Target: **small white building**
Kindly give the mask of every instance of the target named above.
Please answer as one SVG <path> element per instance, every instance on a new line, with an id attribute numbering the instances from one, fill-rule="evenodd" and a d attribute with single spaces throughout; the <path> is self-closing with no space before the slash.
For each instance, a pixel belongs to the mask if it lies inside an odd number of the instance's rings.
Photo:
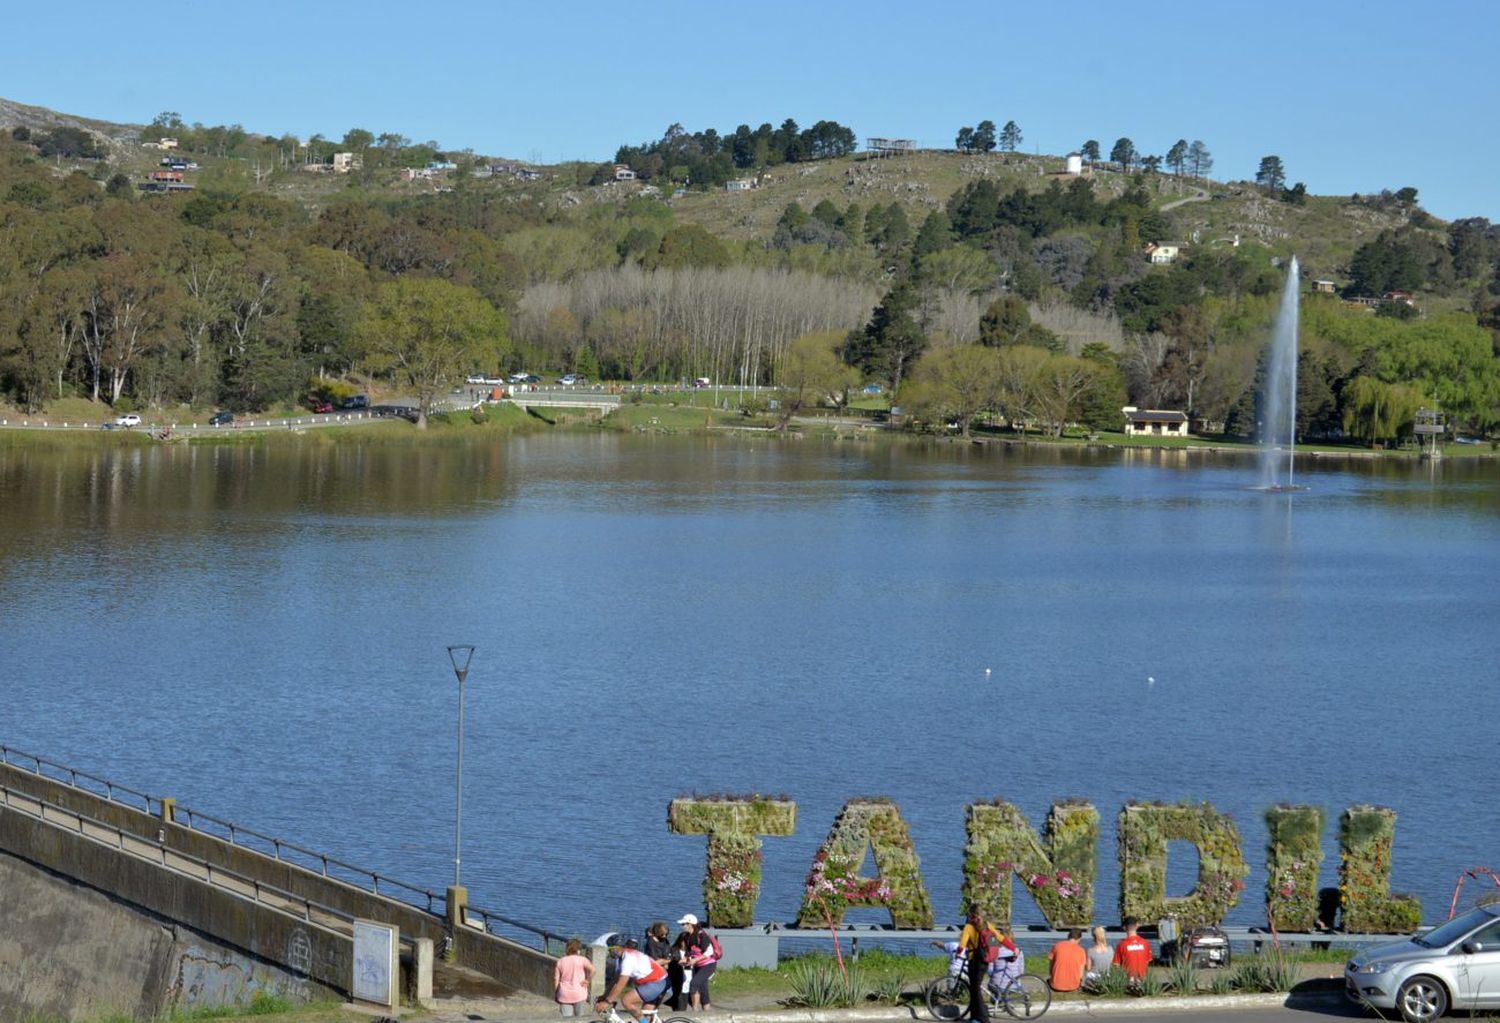
<path id="1" fill-rule="evenodd" d="M 1078 176 L 1082 174 L 1083 166 L 1082 157 L 1080 153 L 1076 152 L 1070 152 L 1065 158 L 1066 164 L 1065 173 L 1072 176 Z"/>
<path id="2" fill-rule="evenodd" d="M 753 179 L 740 179 L 727 182 L 725 186 L 727 191 L 732 192 L 748 191 L 755 187 L 755 183 Z"/>
<path id="3" fill-rule="evenodd" d="M 332 154 L 332 168 L 334 173 L 346 174 L 360 167 L 360 161 L 353 152 L 342 152 Z"/>
<path id="4" fill-rule="evenodd" d="M 1188 437 L 1188 417 L 1185 412 L 1173 410 L 1141 410 L 1133 406 L 1127 406 L 1122 409 L 1125 419 L 1125 432 L 1127 436 L 1151 436 Z"/>
<path id="5" fill-rule="evenodd" d="M 636 180 L 637 175 L 628 165 L 620 164 L 614 165 L 614 180 L 619 181 L 631 181 Z"/>
<path id="6" fill-rule="evenodd" d="M 1160 265 L 1171 264 L 1179 257 L 1182 244 L 1173 242 L 1158 242 L 1149 244 L 1145 247 L 1145 252 L 1151 264 Z"/>
<path id="7" fill-rule="evenodd" d="M 157 143 L 157 147 L 164 150 L 176 149 L 179 144 L 178 139 L 173 137 L 161 137 Z"/>

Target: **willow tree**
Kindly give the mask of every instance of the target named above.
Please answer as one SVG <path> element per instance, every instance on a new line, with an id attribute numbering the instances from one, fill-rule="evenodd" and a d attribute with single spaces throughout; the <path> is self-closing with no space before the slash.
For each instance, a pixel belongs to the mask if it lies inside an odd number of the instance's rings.
<path id="1" fill-rule="evenodd" d="M 354 337 L 358 361 L 370 373 L 390 373 L 398 385 L 410 388 L 418 403 L 418 426 L 425 429 L 433 401 L 477 366 L 497 366 L 508 345 L 506 318 L 475 290 L 435 278 L 404 277 L 380 286 L 355 326 Z"/>
<path id="2" fill-rule="evenodd" d="M 1349 382 L 1344 391 L 1345 409 L 1343 418 L 1345 431 L 1374 447 L 1378 442 L 1395 439 L 1404 427 L 1414 422 L 1416 412 L 1425 400 L 1415 388 L 1402 384 L 1390 384 L 1368 376 L 1360 376 Z"/>

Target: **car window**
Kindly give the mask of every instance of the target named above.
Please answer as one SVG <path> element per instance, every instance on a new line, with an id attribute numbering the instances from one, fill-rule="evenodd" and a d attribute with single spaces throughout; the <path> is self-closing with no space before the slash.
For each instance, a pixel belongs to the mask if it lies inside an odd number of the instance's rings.
<path id="1" fill-rule="evenodd" d="M 1483 951 L 1500 951 L 1500 919 L 1477 932 L 1469 938 L 1466 942 L 1481 946 Z"/>
<path id="2" fill-rule="evenodd" d="M 1496 921 L 1495 915 L 1482 908 L 1478 908 L 1449 921 L 1416 939 L 1417 944 L 1431 948 L 1440 948 L 1453 944 L 1469 932 L 1487 922 Z"/>

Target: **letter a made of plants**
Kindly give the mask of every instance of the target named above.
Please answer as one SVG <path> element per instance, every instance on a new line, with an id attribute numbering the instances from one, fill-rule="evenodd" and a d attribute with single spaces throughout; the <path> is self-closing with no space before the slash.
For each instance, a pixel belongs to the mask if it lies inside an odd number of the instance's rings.
<path id="1" fill-rule="evenodd" d="M 799 928 L 833 927 L 841 923 L 848 907 L 887 907 L 894 928 L 925 929 L 933 927 L 933 911 L 907 825 L 894 802 L 870 799 L 849 801 L 839 813 L 826 840 L 816 854 L 806 882 L 797 920 Z M 872 878 L 859 875 L 868 850 L 872 852 L 878 875 Z"/>

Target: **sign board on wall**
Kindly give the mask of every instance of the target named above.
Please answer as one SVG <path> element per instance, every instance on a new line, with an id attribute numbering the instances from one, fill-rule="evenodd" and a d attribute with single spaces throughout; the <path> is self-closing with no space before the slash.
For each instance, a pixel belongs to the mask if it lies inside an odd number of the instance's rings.
<path id="1" fill-rule="evenodd" d="M 397 1005 L 397 986 L 399 979 L 399 929 L 391 925 L 365 920 L 355 920 L 354 925 L 354 972 L 352 988 L 354 999 L 392 1008 Z"/>

